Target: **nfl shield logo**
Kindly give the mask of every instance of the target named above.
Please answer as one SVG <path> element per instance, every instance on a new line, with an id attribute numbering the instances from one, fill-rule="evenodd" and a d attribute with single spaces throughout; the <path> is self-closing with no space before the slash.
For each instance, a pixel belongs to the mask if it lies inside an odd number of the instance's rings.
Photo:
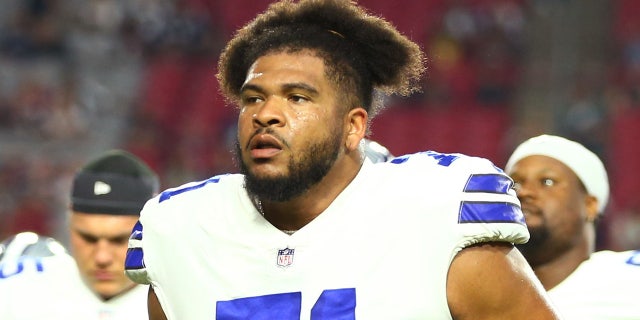
<path id="1" fill-rule="evenodd" d="M 278 250 L 277 263 L 277 265 L 281 267 L 285 267 L 289 266 L 293 263 L 294 249 L 286 248 Z"/>

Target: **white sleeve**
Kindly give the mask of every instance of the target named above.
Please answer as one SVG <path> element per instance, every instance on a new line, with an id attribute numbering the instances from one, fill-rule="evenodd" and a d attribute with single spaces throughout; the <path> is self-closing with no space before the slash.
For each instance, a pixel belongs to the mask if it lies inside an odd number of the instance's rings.
<path id="1" fill-rule="evenodd" d="M 430 185 L 437 185 L 428 191 L 431 194 L 439 194 L 440 200 L 446 199 L 451 205 L 451 209 L 456 211 L 452 217 L 453 228 L 452 232 L 456 233 L 458 250 L 471 245 L 483 242 L 500 241 L 520 244 L 528 241 L 529 235 L 519 201 L 513 188 L 513 180 L 489 160 L 457 153 L 449 154 L 428 151 L 420 153 L 398 157 L 390 162 L 406 165 L 409 173 L 413 177 L 402 177 L 406 180 L 411 180 L 414 184 L 418 184 L 422 181 L 431 181 Z"/>
<path id="2" fill-rule="evenodd" d="M 519 201 L 513 188 L 513 182 L 511 178 L 487 159 L 472 157 L 463 157 L 459 163 L 455 164 L 466 176 L 466 181 L 462 189 L 461 202 L 458 214 L 458 226 L 463 239 L 459 246 L 464 247 L 482 242 L 501 241 L 517 244 L 526 243 L 529 239 L 529 234 Z"/>

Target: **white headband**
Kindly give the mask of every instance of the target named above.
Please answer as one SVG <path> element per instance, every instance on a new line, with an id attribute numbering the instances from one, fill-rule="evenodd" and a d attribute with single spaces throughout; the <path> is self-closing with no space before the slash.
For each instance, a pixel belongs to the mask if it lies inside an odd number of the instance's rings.
<path id="1" fill-rule="evenodd" d="M 609 185 L 607 173 L 602 162 L 597 155 L 580 144 L 562 137 L 550 135 L 541 135 L 529 139 L 518 146 L 509 159 L 505 167 L 505 172 L 509 173 L 515 163 L 524 158 L 533 155 L 540 155 L 553 158 L 563 163 L 573 171 L 582 182 L 590 195 L 594 196 L 598 201 L 598 212 L 602 214 L 609 198 Z"/>

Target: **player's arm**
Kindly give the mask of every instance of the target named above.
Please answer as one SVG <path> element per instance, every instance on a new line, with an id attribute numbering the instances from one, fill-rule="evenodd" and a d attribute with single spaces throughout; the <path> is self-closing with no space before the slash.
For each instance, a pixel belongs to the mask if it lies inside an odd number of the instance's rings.
<path id="1" fill-rule="evenodd" d="M 167 320 L 167 318 L 155 293 L 152 286 L 150 284 L 148 295 L 148 310 L 149 320 Z"/>
<path id="2" fill-rule="evenodd" d="M 540 320 L 560 319 L 547 299 L 545 291 L 521 253 L 508 242 L 491 242 L 468 247 L 460 251 L 451 264 L 447 280 L 447 297 L 449 306 L 453 319 L 460 320 L 472 319 L 476 320 L 487 319 L 531 319 Z"/>

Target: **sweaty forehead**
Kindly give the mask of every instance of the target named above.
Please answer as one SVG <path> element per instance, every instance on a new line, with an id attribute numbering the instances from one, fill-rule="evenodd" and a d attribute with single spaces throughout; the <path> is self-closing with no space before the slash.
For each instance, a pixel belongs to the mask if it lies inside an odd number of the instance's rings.
<path id="1" fill-rule="evenodd" d="M 265 76 L 285 78 L 295 78 L 306 79 L 309 81 L 320 81 L 324 79 L 324 61 L 320 58 L 307 51 L 288 53 L 284 52 L 268 54 L 260 57 L 250 66 L 244 84 Z"/>

